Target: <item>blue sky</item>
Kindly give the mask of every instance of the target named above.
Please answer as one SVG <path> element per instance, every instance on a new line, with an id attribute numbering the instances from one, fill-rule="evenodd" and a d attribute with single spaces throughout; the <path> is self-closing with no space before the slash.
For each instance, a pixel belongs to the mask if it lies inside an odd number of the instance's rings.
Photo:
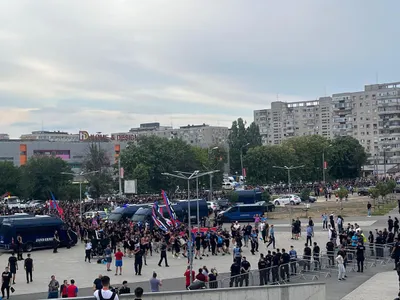
<path id="1" fill-rule="evenodd" d="M 278 97 L 282 101 L 310 100 L 334 93 L 362 90 L 365 84 L 380 82 L 400 81 L 398 56 L 400 45 L 398 39 L 400 23 L 397 13 L 400 9 L 400 1 L 344 0 L 329 1 L 311 0 L 296 1 L 238 0 L 156 0 L 136 1 L 132 0 L 42 1 L 0 1 L 0 109 L 3 113 L 0 123 L 0 132 L 9 134 L 14 138 L 33 130 L 65 130 L 71 132 L 82 130 L 108 133 L 125 131 L 144 122 L 157 122 L 175 126 L 200 123 L 228 126 L 239 116 L 251 122 L 254 109 L 268 108 Z"/>

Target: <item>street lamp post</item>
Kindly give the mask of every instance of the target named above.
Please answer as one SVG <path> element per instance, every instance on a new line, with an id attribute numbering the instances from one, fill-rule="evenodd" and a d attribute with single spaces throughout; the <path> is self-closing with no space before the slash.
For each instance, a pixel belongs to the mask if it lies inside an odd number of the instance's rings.
<path id="1" fill-rule="evenodd" d="M 197 195 L 198 193 L 198 178 L 217 172 L 219 172 L 219 170 L 212 171 L 203 173 L 201 173 L 197 170 L 191 173 L 178 171 L 175 171 L 176 174 L 166 173 L 162 173 L 162 175 L 167 176 L 183 179 L 187 181 L 188 213 L 188 221 L 189 241 L 189 245 L 190 278 L 190 282 L 193 282 L 192 274 L 193 264 L 193 247 L 191 223 L 191 217 L 190 194 L 190 180 L 196 179 L 196 183 Z M 198 224 L 199 222 L 199 200 L 197 196 L 197 212 Z M 199 229 L 199 223 L 198 225 L 198 231 Z"/>
<path id="2" fill-rule="evenodd" d="M 291 193 L 291 182 L 290 171 L 294 169 L 304 168 L 303 167 L 305 166 L 303 165 L 299 166 L 289 166 L 291 167 L 286 166 L 280 167 L 282 166 L 273 166 L 273 168 L 283 169 L 287 170 L 288 178 L 289 193 Z"/>
<path id="3" fill-rule="evenodd" d="M 63 172 L 60 174 L 76 176 L 80 176 L 81 177 L 79 181 L 80 195 L 80 219 L 82 220 L 83 211 L 82 202 L 82 178 L 88 175 L 97 173 L 100 171 L 94 171 L 85 173 L 84 172 L 76 173 Z"/>
<path id="4" fill-rule="evenodd" d="M 118 155 L 118 169 L 119 185 L 119 197 L 121 200 L 122 196 L 122 185 L 121 168 L 121 149 Z M 129 145 L 127 145 L 126 148 L 127 150 L 129 147 Z"/>
<path id="5" fill-rule="evenodd" d="M 241 170 L 241 174 L 243 178 L 244 181 L 243 172 L 243 149 L 248 146 L 250 145 L 250 143 L 246 143 L 248 144 L 243 145 L 240 150 L 240 154 Z"/>
<path id="6" fill-rule="evenodd" d="M 213 188 L 212 184 L 213 178 L 213 173 L 211 173 L 210 176 L 209 180 L 210 180 L 209 197 L 209 201 L 212 201 L 213 199 Z M 210 158 L 213 150 L 216 150 L 220 147 L 214 147 L 208 150 L 208 157 L 209 163 L 211 159 Z"/>

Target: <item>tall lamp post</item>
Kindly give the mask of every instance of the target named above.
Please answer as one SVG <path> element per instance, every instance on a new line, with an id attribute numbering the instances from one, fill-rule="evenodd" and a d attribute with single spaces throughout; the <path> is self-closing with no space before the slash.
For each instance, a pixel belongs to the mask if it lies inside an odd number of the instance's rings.
<path id="1" fill-rule="evenodd" d="M 210 179 L 209 177 L 210 182 L 209 195 L 209 201 L 212 201 L 213 199 L 213 188 L 212 183 L 213 177 L 213 173 L 210 173 Z M 208 159 L 210 163 L 212 151 L 216 150 L 220 147 L 214 147 L 210 149 L 208 149 Z"/>
<path id="2" fill-rule="evenodd" d="M 190 281 L 192 284 L 193 280 L 192 276 L 193 264 L 193 255 L 192 251 L 193 247 L 192 234 L 191 221 L 191 217 L 190 194 L 190 180 L 195 179 L 198 183 L 197 178 L 208 175 L 212 173 L 218 172 L 219 170 L 202 173 L 199 173 L 201 172 L 197 170 L 191 173 L 179 171 L 175 171 L 176 174 L 166 173 L 162 173 L 162 175 L 167 176 L 173 177 L 185 180 L 187 181 L 187 186 L 188 208 L 188 217 L 189 245 L 189 249 L 190 261 L 189 259 L 190 265 Z M 197 198 L 197 217 L 199 217 L 199 203 Z M 198 188 L 198 184 L 197 185 L 197 190 Z"/>
<path id="3" fill-rule="evenodd" d="M 250 143 L 246 143 L 248 144 L 243 145 L 240 150 L 240 154 L 241 170 L 241 174 L 243 178 L 244 181 L 243 172 L 243 149 L 250 145 Z"/>
<path id="4" fill-rule="evenodd" d="M 389 146 L 385 146 L 384 148 L 383 146 L 383 156 L 384 162 L 383 160 L 384 166 L 384 176 L 386 179 L 386 152 L 390 150 L 391 148 Z"/>
<path id="5" fill-rule="evenodd" d="M 118 171 L 119 187 L 119 197 L 121 200 L 122 196 L 122 184 L 121 167 L 121 151 L 120 149 L 118 156 Z M 129 145 L 128 145 L 124 148 L 127 149 L 129 148 Z"/>
<path id="6" fill-rule="evenodd" d="M 61 172 L 61 174 L 68 175 L 76 176 L 80 176 L 81 177 L 79 181 L 80 193 L 80 219 L 82 220 L 83 211 L 82 206 L 82 178 L 88 175 L 94 174 L 100 172 L 98 171 L 91 171 L 93 172 L 88 172 L 84 173 L 84 172 L 77 173 Z"/>
<path id="7" fill-rule="evenodd" d="M 291 182 L 290 171 L 294 169 L 304 168 L 303 167 L 305 166 L 303 165 L 299 166 L 289 166 L 291 167 L 285 166 L 273 166 L 273 168 L 283 169 L 287 170 L 288 178 L 289 193 L 291 193 Z"/>
<path id="8" fill-rule="evenodd" d="M 325 183 L 326 179 L 326 175 L 325 160 L 325 152 L 328 147 L 331 147 L 331 145 L 327 145 L 329 146 L 323 148 L 322 155 L 322 171 L 323 179 L 323 183 Z"/>

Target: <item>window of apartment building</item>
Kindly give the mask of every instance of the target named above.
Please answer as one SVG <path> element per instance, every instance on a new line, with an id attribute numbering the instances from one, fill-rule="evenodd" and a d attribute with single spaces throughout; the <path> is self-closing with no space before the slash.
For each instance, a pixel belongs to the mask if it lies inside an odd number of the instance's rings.
<path id="1" fill-rule="evenodd" d="M 364 120 L 363 119 L 363 117 L 360 117 L 360 121 Z"/>
<path id="2" fill-rule="evenodd" d="M 363 139 L 360 140 L 361 143 L 365 143 L 365 140 Z"/>
<path id="3" fill-rule="evenodd" d="M 357 129 L 358 125 L 354 125 L 354 127 L 353 125 L 354 129 Z"/>
<path id="4" fill-rule="evenodd" d="M 356 121 L 356 118 L 354 118 L 354 121 Z"/>
<path id="5" fill-rule="evenodd" d="M 368 101 L 366 102 L 365 103 L 366 106 L 370 106 L 370 104 Z"/>
<path id="6" fill-rule="evenodd" d="M 370 124 L 366 124 L 366 128 L 370 128 Z"/>
<path id="7" fill-rule="evenodd" d="M 360 108 L 361 107 L 363 106 L 361 101 L 359 104 Z"/>
<path id="8" fill-rule="evenodd" d="M 376 135 L 377 133 L 377 131 L 373 131 L 373 134 Z"/>
<path id="9" fill-rule="evenodd" d="M 366 135 L 369 135 L 370 134 L 368 130 L 366 133 Z"/>

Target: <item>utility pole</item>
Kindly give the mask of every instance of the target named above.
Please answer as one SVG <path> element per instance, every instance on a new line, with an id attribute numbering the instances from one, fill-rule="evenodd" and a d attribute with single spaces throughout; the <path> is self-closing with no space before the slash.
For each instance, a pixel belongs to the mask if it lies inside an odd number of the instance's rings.
<path id="1" fill-rule="evenodd" d="M 289 166 L 291 167 L 283 166 L 284 167 L 280 166 L 273 166 L 273 168 L 275 168 L 287 170 L 288 181 L 289 193 L 291 193 L 291 178 L 290 171 L 294 169 L 304 168 L 303 167 L 305 166 L 303 165 L 299 166 Z"/>
<path id="2" fill-rule="evenodd" d="M 243 149 L 251 144 L 249 143 L 246 144 L 241 147 L 240 154 L 241 170 L 241 174 L 243 178 L 243 182 L 244 180 L 243 168 L 244 170 L 243 161 Z"/>

